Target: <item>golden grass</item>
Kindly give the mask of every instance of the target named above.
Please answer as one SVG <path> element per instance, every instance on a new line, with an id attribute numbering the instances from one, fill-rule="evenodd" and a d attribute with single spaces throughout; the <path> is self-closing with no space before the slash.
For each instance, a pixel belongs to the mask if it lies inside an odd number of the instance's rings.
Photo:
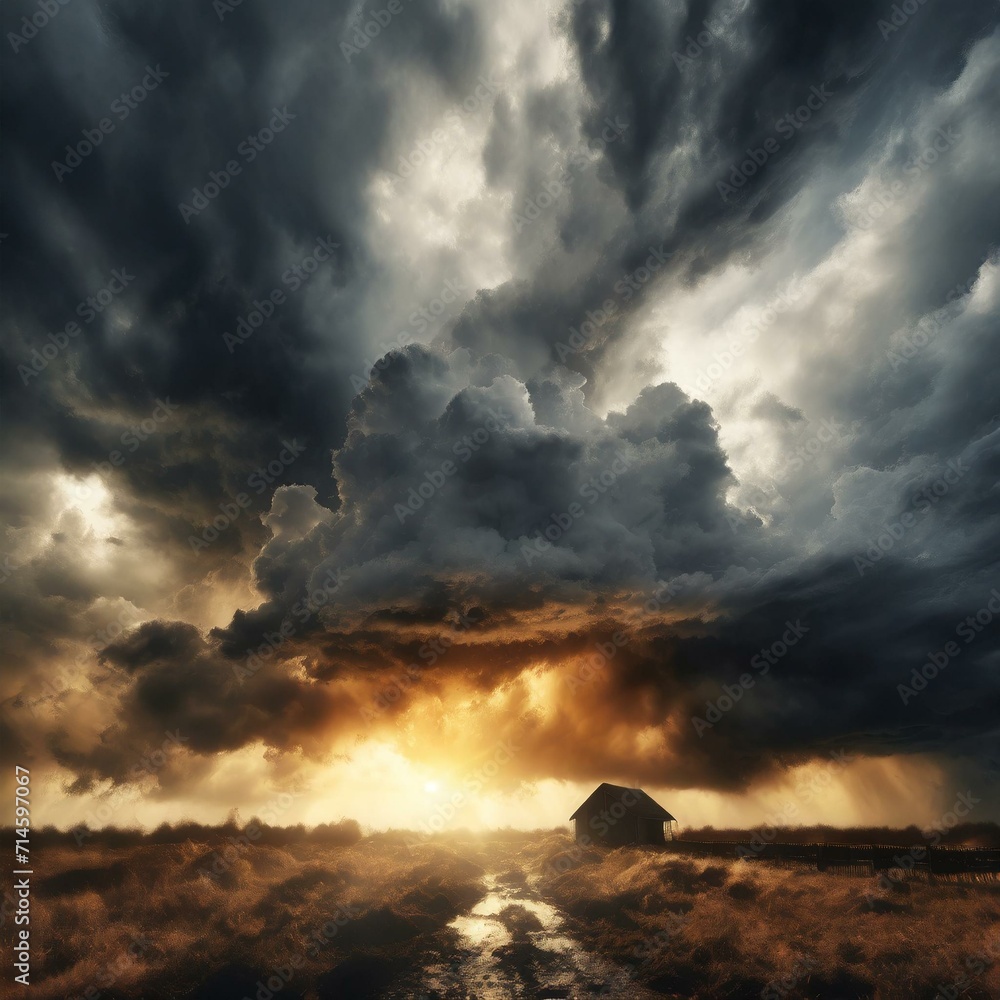
<path id="1" fill-rule="evenodd" d="M 662 995 L 714 999 L 729 997 L 919 1000 L 1000 997 L 1000 883 L 929 882 L 921 875 L 892 890 L 878 887 L 875 880 L 750 861 L 690 860 L 650 849 L 574 850 L 570 838 L 552 832 L 531 837 L 439 839 L 408 849 L 402 837 L 376 836 L 345 846 L 309 843 L 257 844 L 231 851 L 216 875 L 205 875 L 226 841 L 72 847 L 48 845 L 39 858 L 34 883 L 32 1000 L 66 1000 L 96 988 L 102 1000 L 143 996 L 144 1000 L 186 998 L 215 971 L 233 964 L 259 976 L 303 958 L 278 1000 L 335 995 L 324 975 L 361 955 L 387 980 L 427 965 L 454 962 L 460 946 L 447 924 L 481 897 L 486 872 L 529 883 L 565 915 L 568 932 L 589 950 L 634 969 L 634 978 Z M 511 911 L 503 919 L 528 932 L 531 915 Z M 8 917 L 0 933 L 8 944 L 14 928 Z M 984 959 L 983 969 L 971 970 L 977 955 Z M 963 993 L 946 991 L 964 979 Z"/>

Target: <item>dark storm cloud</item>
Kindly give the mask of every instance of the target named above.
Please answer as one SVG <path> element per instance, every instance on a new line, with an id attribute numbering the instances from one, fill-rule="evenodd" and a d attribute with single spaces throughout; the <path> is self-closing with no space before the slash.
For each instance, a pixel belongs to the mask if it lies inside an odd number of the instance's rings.
<path id="1" fill-rule="evenodd" d="M 346 502 L 350 498 L 351 518 L 337 519 L 328 529 L 330 559 L 354 576 L 339 604 L 353 594 L 394 603 L 422 582 L 453 581 L 477 599 L 493 592 L 503 605 L 523 579 L 552 581 L 553 593 L 634 585 L 659 575 L 689 571 L 714 560 L 699 549 L 730 551 L 734 543 L 721 498 L 730 476 L 706 405 L 690 401 L 673 385 L 648 388 L 626 412 L 602 421 L 586 408 L 578 378 L 563 373 L 527 386 L 508 374 L 493 376 L 458 351 L 445 360 L 420 347 L 397 353 L 354 403 L 345 446 L 334 454 L 334 469 Z M 567 536 L 567 544 L 527 548 L 544 531 Z M 417 394 L 430 384 L 437 390 L 418 405 Z M 370 577 L 383 564 L 387 573 Z M 673 535 L 685 533 L 683 546 Z"/>
<path id="2" fill-rule="evenodd" d="M 302 655 L 314 677 L 337 681 L 364 674 L 388 684 L 408 664 L 418 664 L 420 694 L 433 695 L 451 683 L 499 689 L 532 663 L 579 663 L 617 632 L 626 637 L 600 687 L 561 686 L 554 716 L 532 722 L 523 738 L 532 751 L 528 776 L 552 775 L 583 780 L 612 767 L 681 785 L 739 788 L 754 776 L 848 742 L 853 752 L 940 751 L 942 747 L 976 742 L 998 707 L 990 676 L 996 651 L 980 628 L 957 630 L 991 600 L 989 562 L 927 548 L 937 564 L 921 568 L 906 553 L 859 550 L 856 557 L 791 560 L 721 498 L 730 476 L 707 409 L 670 384 L 647 389 L 627 411 L 600 421 L 585 408 L 577 379 L 565 375 L 527 387 L 505 374 L 480 387 L 458 353 L 447 361 L 415 347 L 394 357 L 355 403 L 346 445 L 335 456 L 335 469 L 346 498 L 343 517 L 322 511 L 311 492 L 294 486 L 278 492 L 271 526 L 276 535 L 255 562 L 258 586 L 271 599 L 213 635 L 222 656 L 209 667 L 219 678 L 250 665 L 255 704 L 286 660 Z M 961 645 L 961 672 L 940 678 L 932 699 L 901 699 L 898 687 L 949 641 Z M 968 477 L 935 513 L 934 532 L 996 481 L 995 448 L 968 458 Z M 602 747 L 597 734 L 621 726 L 660 729 L 670 752 L 620 756 Z M 129 695 L 163 725 L 183 725 L 187 714 L 156 684 Z M 476 621 L 440 662 L 420 652 L 449 632 L 448 616 Z M 665 584 L 677 595 L 671 617 L 636 615 L 636 606 Z M 127 670 L 144 667 L 152 645 L 143 635 L 138 656 L 123 641 L 105 656 Z M 337 590 L 306 617 L 300 613 L 331 572 L 338 575 Z M 595 737 L 589 753 L 564 757 L 567 730 Z M 348 731 L 359 726 L 355 702 L 336 724 L 327 712 L 322 720 Z M 975 706 L 961 706 L 961 691 L 973 682 L 984 696 Z M 732 706 L 732 694 L 748 674 L 755 680 Z M 941 592 L 942 570 L 963 581 Z M 158 648 L 164 665 L 188 658 Z M 284 622 L 291 633 L 271 648 Z M 271 742 L 269 723 L 254 734 Z M 748 568 L 770 565 L 764 578 Z"/>
<path id="3" fill-rule="evenodd" d="M 188 464 L 173 458 L 151 484 L 142 478 L 158 461 L 132 462 L 120 472 L 139 495 L 170 489 L 174 473 L 215 499 L 227 490 L 226 473 L 253 467 L 283 434 L 296 434 L 317 445 L 297 470 L 297 481 L 310 481 L 329 472 L 324 449 L 335 443 L 352 393 L 349 380 L 383 331 L 361 331 L 355 311 L 379 273 L 367 250 L 364 187 L 392 120 L 390 73 L 410 65 L 439 75 L 450 89 L 474 80 L 478 45 L 473 12 L 444 13 L 431 3 L 414 3 L 406 10 L 411 29 L 388 32 L 359 59 L 329 57 L 351 32 L 351 5 L 299 4 L 284 11 L 247 4 L 221 21 L 210 4 L 158 11 L 127 2 L 110 7 L 76 3 L 4 64 L 5 174 L 21 191 L 5 205 L 5 314 L 22 322 L 7 325 L 7 419 L 57 447 L 63 464 L 76 472 L 106 459 L 107 449 L 81 412 L 85 402 L 118 409 L 152 407 L 160 397 L 217 411 L 216 422 L 240 427 L 232 436 L 217 425 Z M 222 336 L 275 287 L 288 294 L 272 329 L 229 351 Z M 75 319 L 83 329 L 49 370 L 19 378 L 17 368 L 48 342 L 46 335 Z M 114 306 L 85 325 L 76 307 L 96 292 L 115 267 L 135 276 Z M 299 290 L 281 278 L 326 236 L 340 244 L 339 255 Z M 95 150 L 61 182 L 51 167 L 104 118 L 114 126 Z M 185 220 L 178 209 L 235 160 L 242 170 L 202 212 Z M 146 65 L 160 66 L 167 77 L 136 106 L 112 102 L 148 77 Z M 276 109 L 293 117 L 268 145 L 246 146 L 246 139 L 274 123 Z M 26 3 L 5 7 L 5 28 L 13 28 L 36 7 Z M 309 300 L 322 289 L 338 292 L 335 303 Z"/>
<path id="4" fill-rule="evenodd" d="M 8 546 L 28 536 L 49 486 L 44 475 L 59 468 L 80 476 L 96 473 L 140 531 L 130 541 L 170 555 L 175 588 L 237 576 L 233 558 L 258 548 L 266 536 L 257 517 L 280 481 L 321 483 L 326 501 L 336 492 L 329 479 L 329 448 L 339 440 L 353 389 L 350 382 L 386 331 L 365 329 L 358 309 L 371 290 L 389 282 L 367 247 L 365 188 L 392 121 L 392 74 L 413 70 L 440 80 L 448 92 L 464 93 L 477 74 L 479 43 L 473 11 L 446 12 L 431 3 L 413 2 L 407 11 L 412 27 L 388 32 L 359 59 L 341 59 L 338 44 L 353 33 L 352 6 L 302 3 L 281 11 L 248 3 L 221 21 L 211 4 L 189 4 L 168 12 L 130 3 L 96 5 L 79 0 L 23 44 L 8 36 L 39 11 L 36 4 L 17 3 L 4 7 L 5 44 L 15 47 L 3 61 L 3 175 L 18 195 L 4 200 L 4 513 L 13 530 Z M 103 629 L 119 614 L 92 604 L 103 597 L 151 607 L 150 585 L 121 570 L 102 576 L 63 544 L 43 556 L 29 546 L 16 556 L 16 584 L 6 590 L 12 656 L 26 669 L 33 658 L 52 657 L 61 639 Z M 286 295 L 271 324 L 231 350 L 223 338 L 275 288 Z M 193 554 L 191 546 L 241 491 L 252 505 L 209 549 Z M 235 159 L 242 169 L 199 215 L 184 217 L 179 209 Z M 288 439 L 302 447 L 296 462 L 259 492 L 249 479 L 281 453 Z M 340 244 L 336 256 L 305 280 L 294 269 L 326 238 Z M 150 434 L 132 432 L 163 400 L 176 412 Z M 269 145 L 247 146 L 247 137 L 288 119 Z M 97 149 L 82 145 L 100 133 Z"/>
<path id="5" fill-rule="evenodd" d="M 590 244 L 600 248 L 599 261 L 570 286 L 554 277 L 559 265 L 543 257 L 535 283 L 525 288 L 508 287 L 480 296 L 454 331 L 456 343 L 496 351 L 500 342 L 529 376 L 567 332 L 610 295 L 617 279 L 639 267 L 654 246 L 679 253 L 671 268 L 693 283 L 734 255 L 751 259 L 767 251 L 766 225 L 775 212 L 804 188 L 821 162 L 832 163 L 859 181 L 870 149 L 914 106 L 914 81 L 940 86 L 955 78 L 970 41 L 987 36 L 997 25 L 997 10 L 986 2 L 965 7 L 954 22 L 920 8 L 902 30 L 885 38 L 879 24 L 892 10 L 864 0 L 803 5 L 786 0 L 751 5 L 741 17 L 723 4 L 693 3 L 686 10 L 651 0 L 590 0 L 572 6 L 571 26 L 591 106 L 583 122 L 587 138 L 597 141 L 609 117 L 628 124 L 623 136 L 607 145 L 594 177 L 586 173 L 568 187 L 568 206 L 552 223 L 551 236 L 567 250 Z M 544 181 L 569 166 L 572 144 L 561 137 L 559 125 L 540 118 L 515 185 L 515 207 L 535 198 Z M 564 363 L 590 376 L 592 355 L 602 359 L 622 326 L 620 314 Z M 982 248 L 995 238 L 994 220 L 970 210 L 971 232 L 963 239 L 961 254 L 970 268 L 982 261 Z M 730 176 L 770 139 L 778 150 L 734 188 Z M 497 114 L 487 163 L 492 177 L 504 136 L 515 133 L 505 114 Z M 621 194 L 628 210 L 622 215 L 595 215 L 595 207 Z M 689 39 L 708 30 L 712 41 L 691 59 Z M 530 227 L 519 237 L 526 254 L 536 235 Z M 939 273 L 930 287 L 946 288 Z M 730 184 L 730 193 L 721 197 L 719 184 Z"/>
<path id="6" fill-rule="evenodd" d="M 990 599 L 997 528 L 996 234 L 997 5 L 978 1 L 946 13 L 922 5 L 892 33 L 880 27 L 892 4 L 759 0 L 736 17 L 725 5 L 584 0 L 561 18 L 582 79 L 552 78 L 483 112 L 486 187 L 518 213 L 575 162 L 557 203 L 503 235 L 509 278 L 477 292 L 433 344 L 393 352 L 360 393 L 351 383 L 389 334 L 369 320 L 377 303 L 408 309 L 415 297 L 378 231 L 370 184 L 395 162 L 411 90 L 434 112 L 472 91 L 490 49 L 488 8 L 415 1 L 350 61 L 339 47 L 356 29 L 353 4 L 240 5 L 220 20 L 210 5 L 72 4 L 3 64 L 4 177 L 19 196 L 4 201 L 5 513 L 25 554 L 5 587 L 8 648 L 19 679 L 129 606 L 158 609 L 137 631 L 101 641 L 101 682 L 118 712 L 95 750 L 82 750 L 71 725 L 48 732 L 50 753 L 82 781 L 126 780 L 130 754 L 150 729 L 180 727 L 200 755 L 253 744 L 313 752 L 358 727 L 354 682 L 375 687 L 419 657 L 425 643 L 475 608 L 477 624 L 423 679 L 429 693 L 453 684 L 498 691 L 534 663 L 575 663 L 618 629 L 629 638 L 602 685 L 571 693 L 529 728 L 526 777 L 644 778 L 724 788 L 847 742 L 861 753 L 927 752 L 985 761 L 998 699 L 995 643 L 977 631 L 931 694 L 903 703 L 896 688 Z M 968 71 L 933 124 L 963 137 L 933 175 L 940 191 L 901 225 L 884 255 L 900 263 L 894 303 L 856 308 L 844 327 L 869 345 L 811 356 L 808 337 L 795 345 L 804 400 L 748 396 L 746 411 L 790 451 L 821 417 L 840 424 L 838 442 L 791 481 L 799 491 L 783 521 L 726 500 L 738 480 L 720 441 L 719 414 L 666 379 L 638 381 L 627 405 L 601 416 L 592 399 L 615 373 L 642 295 L 626 296 L 615 284 L 654 256 L 658 283 L 693 289 L 734 265 L 763 262 L 783 240 L 800 238 L 803 266 L 820 262 L 846 228 L 830 207 L 881 163 L 890 178 L 923 153 L 928 106 Z M 96 464 L 141 543 L 168 558 L 161 569 L 178 600 L 158 603 L 150 580 L 73 516 L 34 549 L 23 541 L 58 505 L 44 494 L 50 471 L 90 472 Z M 208 587 L 232 581 L 250 560 L 260 603 L 206 634 L 180 618 Z M 701 733 L 693 724 L 793 622 L 809 629 L 732 711 Z M 959 284 L 963 308 L 935 343 L 898 364 L 888 352 Z M 276 288 L 286 293 L 271 322 L 234 347 L 222 340 Z M 654 729 L 662 741 L 632 755 L 607 749 L 601 735 L 616 726 Z M 61 180 L 51 166 L 106 116 L 115 127 Z M 823 218 L 806 239 L 778 228 L 782 210 L 821 201 Z M 324 238 L 339 247 L 299 288 L 282 278 Z M 119 270 L 135 276 L 89 322 L 78 308 Z M 34 357 L 74 317 L 81 328 L 42 370 L 23 373 Z M 167 74 L 120 120 L 111 102 L 151 74 Z M 667 614 L 645 618 L 635 609 L 664 583 L 679 591 Z M 177 408 L 131 451 L 123 436 L 166 403 Z M 256 490 L 250 479 L 292 441 L 301 452 Z M 611 299 L 614 311 L 569 351 L 570 332 Z M 280 125 L 251 163 L 239 150 L 248 135 Z M 436 287 L 453 258 L 444 251 L 421 260 Z M 5 33 L 36 8 L 24 2 L 4 7 Z M 752 173 L 740 165 L 771 140 L 775 149 Z M 229 178 L 217 196 L 198 200 L 222 170 Z M 587 752 L 566 754 L 568 731 Z"/>
<path id="7" fill-rule="evenodd" d="M 275 672 L 263 675 L 251 689 L 244 690 L 229 664 L 220 658 L 215 648 L 194 627 L 183 623 L 147 622 L 124 639 L 107 647 L 100 657 L 102 664 L 130 679 L 115 723 L 101 734 L 99 744 L 85 750 L 75 749 L 72 737 L 58 729 L 49 736 L 50 749 L 57 760 L 77 774 L 79 790 L 87 788 L 96 780 L 111 779 L 116 785 L 136 778 L 135 772 L 129 769 L 148 747 L 150 732 L 177 733 L 177 743 L 198 755 L 211 755 L 239 748 L 258 739 L 277 749 L 306 748 L 316 752 L 319 733 L 341 714 L 353 708 L 348 700 Z"/>

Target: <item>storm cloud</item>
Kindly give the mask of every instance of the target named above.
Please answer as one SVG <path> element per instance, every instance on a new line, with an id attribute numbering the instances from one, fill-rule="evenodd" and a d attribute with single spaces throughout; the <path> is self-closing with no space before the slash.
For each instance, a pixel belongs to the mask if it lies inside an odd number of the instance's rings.
<path id="1" fill-rule="evenodd" d="M 951 785 L 997 788 L 1000 385 L 995 370 L 1000 324 L 1000 136 L 1000 12 L 984 0 L 944 14 L 927 4 L 587 0 L 547 5 L 408 0 L 382 25 L 367 6 L 333 3 L 148 6 L 75 0 L 38 27 L 30 2 L 5 5 L 1 163 L 9 194 L 2 208 L 4 399 L 2 626 L 9 665 L 0 688 L 8 746 L 76 791 L 128 784 L 143 746 L 176 729 L 189 738 L 177 760 L 154 777 L 163 796 L 252 745 L 289 770 L 371 739 L 403 741 L 411 758 L 476 760 L 507 735 L 523 747 L 506 781 L 637 779 L 661 787 L 740 791 L 844 747 L 861 756 L 931 758 Z"/>

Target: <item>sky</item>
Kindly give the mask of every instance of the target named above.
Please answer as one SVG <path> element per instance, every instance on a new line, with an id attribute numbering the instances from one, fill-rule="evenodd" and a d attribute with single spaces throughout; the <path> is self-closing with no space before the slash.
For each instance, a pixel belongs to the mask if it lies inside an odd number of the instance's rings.
<path id="1" fill-rule="evenodd" d="M 973 820 L 999 820 L 1000 410 L 1000 9 L 995 2 L 700 0 L 442 0 L 142 3 L 77 0 L 55 7 L 10 0 L 2 9 L 2 474 L 0 745 L 5 771 L 31 766 L 35 825 L 125 825 L 263 815 L 285 824 L 354 818 L 368 829 L 559 825 L 599 781 L 643 786 L 687 826 L 794 822 L 934 824 L 964 795 Z"/>

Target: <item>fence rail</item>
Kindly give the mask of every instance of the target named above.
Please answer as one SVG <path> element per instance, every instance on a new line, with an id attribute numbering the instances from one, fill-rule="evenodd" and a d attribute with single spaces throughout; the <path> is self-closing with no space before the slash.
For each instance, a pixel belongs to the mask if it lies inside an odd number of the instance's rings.
<path id="1" fill-rule="evenodd" d="M 667 851 L 711 857 L 741 858 L 749 860 L 795 861 L 813 864 L 819 870 L 840 866 L 869 865 L 874 872 L 899 869 L 928 871 L 933 874 L 984 873 L 1000 873 L 1000 849 L 948 848 L 915 845 L 911 847 L 878 845 L 798 844 L 763 842 L 701 842 L 674 840 L 666 844 Z"/>

